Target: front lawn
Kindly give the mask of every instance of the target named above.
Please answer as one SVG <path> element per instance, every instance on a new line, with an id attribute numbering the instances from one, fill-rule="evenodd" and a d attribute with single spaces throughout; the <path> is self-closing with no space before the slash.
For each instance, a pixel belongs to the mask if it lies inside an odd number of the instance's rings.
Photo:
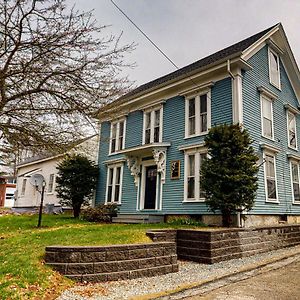
<path id="1" fill-rule="evenodd" d="M 148 229 L 172 227 L 166 224 L 136 224 L 132 225 L 120 224 L 96 224 L 74 219 L 69 215 L 43 215 L 42 228 L 36 228 L 37 220 L 38 216 L 15 216 L 9 215 L 0 217 L 0 291 L 1 299 L 53 299 L 64 289 L 73 283 L 43 264 L 43 256 L 45 252 L 45 247 L 52 245 L 100 245 L 151 242 L 145 234 Z"/>

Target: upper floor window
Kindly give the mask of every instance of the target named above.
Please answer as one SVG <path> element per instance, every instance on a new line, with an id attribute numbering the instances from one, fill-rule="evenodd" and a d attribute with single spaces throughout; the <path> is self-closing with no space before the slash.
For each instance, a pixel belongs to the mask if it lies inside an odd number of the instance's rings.
<path id="1" fill-rule="evenodd" d="M 185 113 L 186 117 L 185 118 L 185 136 L 190 137 L 207 133 L 210 126 L 210 121 L 211 117 L 210 110 L 210 93 L 209 92 L 192 97 L 186 98 Z"/>
<path id="2" fill-rule="evenodd" d="M 287 111 L 287 117 L 288 135 L 288 145 L 290 148 L 297 149 L 297 145 L 296 130 L 296 115 L 290 111 Z"/>
<path id="3" fill-rule="evenodd" d="M 266 198 L 267 202 L 278 202 L 277 190 L 276 171 L 276 158 L 275 154 L 271 153 L 265 153 L 265 178 Z"/>
<path id="4" fill-rule="evenodd" d="M 270 47 L 269 49 L 269 71 L 270 83 L 272 84 L 278 88 L 280 88 L 280 62 L 278 54 L 273 50 Z"/>
<path id="5" fill-rule="evenodd" d="M 293 195 L 293 202 L 298 203 L 300 203 L 300 189 L 299 172 L 299 162 L 291 161 L 291 176 Z"/>
<path id="6" fill-rule="evenodd" d="M 262 121 L 262 135 L 267 138 L 272 139 L 274 139 L 274 135 L 273 116 L 273 101 L 264 95 L 262 95 L 261 98 Z"/>
<path id="7" fill-rule="evenodd" d="M 119 120 L 121 121 L 114 122 L 111 124 L 111 128 L 110 147 L 110 153 L 114 153 L 125 148 L 125 133 L 126 121 L 124 120 Z"/>
<path id="8" fill-rule="evenodd" d="M 185 153 L 185 185 L 184 183 L 185 191 L 185 197 L 184 201 L 205 201 L 205 194 L 201 186 L 201 175 L 200 171 L 203 160 L 207 157 L 207 153 L 202 151 L 193 151 Z"/>
<path id="9" fill-rule="evenodd" d="M 149 111 L 145 111 L 144 116 L 144 120 L 143 139 L 143 144 L 156 143 L 162 142 L 162 115 L 163 115 L 162 111 L 162 107 Z"/>
<path id="10" fill-rule="evenodd" d="M 121 203 L 122 180 L 123 176 L 123 167 L 122 163 L 117 165 L 113 165 L 108 167 L 107 177 L 106 198 L 106 203 Z"/>

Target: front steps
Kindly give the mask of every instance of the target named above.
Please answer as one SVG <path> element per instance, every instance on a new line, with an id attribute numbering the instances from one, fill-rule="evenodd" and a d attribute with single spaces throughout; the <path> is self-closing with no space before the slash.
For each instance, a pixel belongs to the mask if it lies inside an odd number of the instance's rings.
<path id="1" fill-rule="evenodd" d="M 141 224 L 160 223 L 164 222 L 164 216 L 162 215 L 139 214 L 118 214 L 118 216 L 117 217 L 113 217 L 112 220 L 113 223 L 123 223 L 138 224 L 143 223 Z"/>

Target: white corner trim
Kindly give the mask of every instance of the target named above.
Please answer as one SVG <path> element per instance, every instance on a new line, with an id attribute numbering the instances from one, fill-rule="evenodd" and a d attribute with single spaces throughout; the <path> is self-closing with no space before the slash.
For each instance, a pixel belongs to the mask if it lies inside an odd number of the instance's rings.
<path id="1" fill-rule="evenodd" d="M 262 86 L 259 86 L 257 89 L 261 94 L 266 96 L 272 100 L 274 100 L 278 98 L 278 96 L 273 92 L 267 88 Z"/>
<path id="2" fill-rule="evenodd" d="M 300 114 L 300 113 L 299 109 L 287 103 L 288 104 L 284 104 L 284 107 L 285 109 L 290 111 L 295 114 Z"/>
<path id="3" fill-rule="evenodd" d="M 242 79 L 241 70 L 238 70 L 238 72 L 234 77 L 232 80 L 232 109 L 233 123 L 236 123 L 243 124 L 243 106 Z"/>
<path id="4" fill-rule="evenodd" d="M 267 151 L 277 154 L 275 153 L 279 153 L 281 150 L 280 148 L 267 144 L 264 143 L 260 143 L 260 147 L 263 151 Z"/>

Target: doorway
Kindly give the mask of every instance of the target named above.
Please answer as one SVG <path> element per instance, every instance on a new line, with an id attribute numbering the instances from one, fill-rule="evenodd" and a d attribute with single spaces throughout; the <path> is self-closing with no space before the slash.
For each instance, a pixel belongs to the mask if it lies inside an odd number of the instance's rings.
<path id="1" fill-rule="evenodd" d="M 150 166 L 145 166 L 144 175 L 144 182 L 145 186 L 144 191 L 144 209 L 156 209 L 157 186 L 157 167 L 156 165 L 152 165 Z"/>

